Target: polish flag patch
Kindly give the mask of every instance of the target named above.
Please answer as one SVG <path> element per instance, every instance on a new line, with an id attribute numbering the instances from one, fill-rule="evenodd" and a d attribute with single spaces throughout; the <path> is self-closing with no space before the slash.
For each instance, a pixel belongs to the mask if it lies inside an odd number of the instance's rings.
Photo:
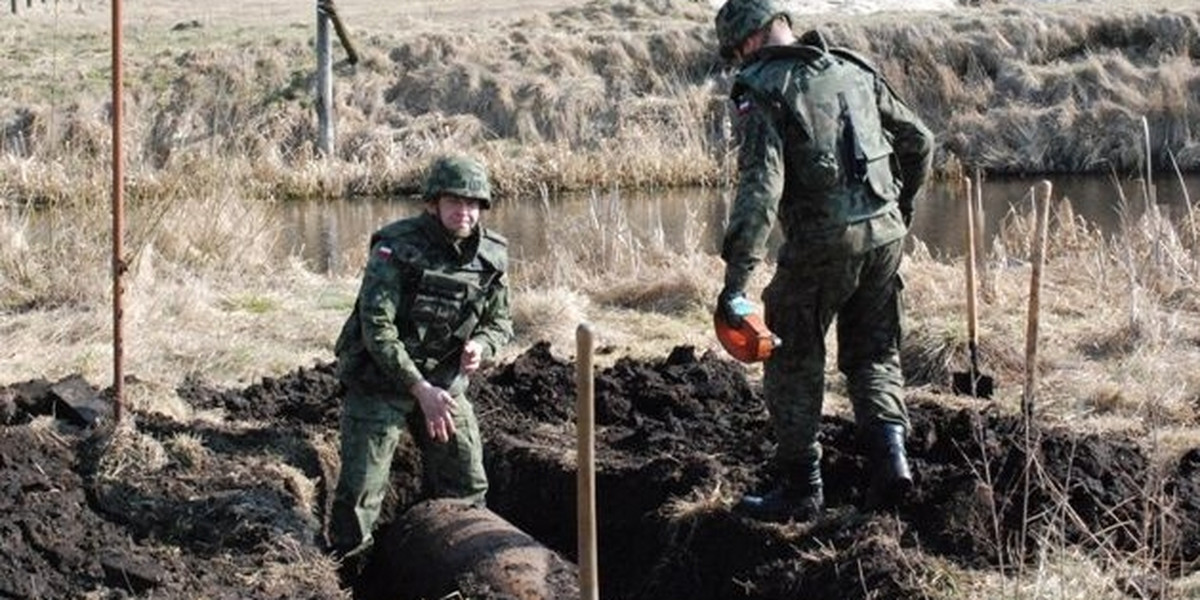
<path id="1" fill-rule="evenodd" d="M 387 261 L 392 257 L 393 251 L 390 247 L 386 246 L 380 246 L 375 253 L 376 257 L 382 260 Z"/>
<path id="2" fill-rule="evenodd" d="M 744 115 L 749 112 L 753 107 L 753 102 L 748 99 L 740 99 L 737 104 L 736 109 L 739 115 Z"/>

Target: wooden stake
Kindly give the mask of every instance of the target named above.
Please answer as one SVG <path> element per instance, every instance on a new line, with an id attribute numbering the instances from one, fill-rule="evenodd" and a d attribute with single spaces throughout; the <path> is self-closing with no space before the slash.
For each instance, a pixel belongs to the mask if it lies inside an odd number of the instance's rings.
<path id="1" fill-rule="evenodd" d="M 580 324 L 577 330 L 577 476 L 578 546 L 581 600 L 598 600 L 595 488 L 594 435 L 593 332 L 588 324 Z"/>
<path id="2" fill-rule="evenodd" d="M 1025 382 L 1022 400 L 1022 410 L 1027 420 L 1031 420 L 1035 406 L 1037 375 L 1037 345 L 1040 304 L 1040 296 L 1042 272 L 1045 260 L 1049 212 L 1052 187 L 1050 182 L 1044 180 L 1037 185 L 1034 193 L 1036 221 L 1027 321 Z"/>
<path id="3" fill-rule="evenodd" d="M 349 37 L 349 35 L 338 13 L 334 4 L 334 0 L 320 0 L 319 5 L 331 20 L 339 40 L 343 47 L 347 53 L 347 60 L 349 64 L 354 65 L 358 63 L 358 55 Z"/>

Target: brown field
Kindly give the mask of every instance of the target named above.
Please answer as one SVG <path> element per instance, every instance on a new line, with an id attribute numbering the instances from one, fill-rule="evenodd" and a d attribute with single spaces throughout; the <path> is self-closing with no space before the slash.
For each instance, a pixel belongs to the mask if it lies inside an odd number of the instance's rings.
<path id="1" fill-rule="evenodd" d="M 337 445 L 337 387 L 329 377 L 332 341 L 355 297 L 356 278 L 312 273 L 295 257 L 281 259 L 269 204 L 410 193 L 430 156 L 453 148 L 486 157 L 506 201 L 534 203 L 558 191 L 729 185 L 732 170 L 725 99 L 729 73 L 715 60 L 709 4 L 684 0 L 563 2 L 346 2 L 338 5 L 363 61 L 336 65 L 337 147 L 330 160 L 314 156 L 312 3 L 212 2 L 187 9 L 158 0 L 126 5 L 127 290 L 125 296 L 128 423 L 85 428 L 62 396 L 112 383 L 108 4 L 99 2 L 39 3 L 0 24 L 0 229 L 0 483 L 5 549 L 0 551 L 0 597 L 374 597 L 388 586 L 371 577 L 341 582 L 320 541 Z M 888 516 L 863 513 L 845 392 L 831 363 L 825 428 L 833 511 L 814 526 L 767 527 L 736 518 L 727 508 L 737 494 L 772 478 L 757 372 L 722 360 L 708 328 L 721 260 L 699 252 L 674 252 L 633 240 L 618 214 L 551 225 L 557 252 L 513 267 L 517 340 L 475 386 L 498 486 L 490 505 L 556 551 L 573 558 L 570 364 L 577 324 L 590 321 L 601 339 L 601 495 L 611 519 L 601 529 L 605 598 L 794 598 L 804 590 L 838 598 L 1190 598 L 1200 593 L 1196 448 L 1200 447 L 1200 251 L 1190 198 L 1167 198 L 1109 238 L 1094 231 L 1056 194 L 1041 304 L 1036 441 L 1019 436 L 1033 223 L 1030 214 L 1005 215 L 1004 234 L 987 245 L 979 326 L 983 366 L 1001 383 L 996 400 L 985 404 L 949 394 L 948 380 L 966 358 L 962 262 L 932 259 L 917 240 L 904 268 L 909 324 L 903 350 L 917 430 L 910 444 L 922 479 L 911 504 Z M 1149 155 L 1157 179 L 1200 168 L 1199 2 L 980 2 L 946 11 L 864 12 L 885 3 L 832 3 L 842 12 L 806 12 L 803 21 L 870 55 L 938 133 L 937 174 L 1100 173 L 1137 181 Z M 397 503 L 416 495 L 410 445 L 397 460 Z"/>

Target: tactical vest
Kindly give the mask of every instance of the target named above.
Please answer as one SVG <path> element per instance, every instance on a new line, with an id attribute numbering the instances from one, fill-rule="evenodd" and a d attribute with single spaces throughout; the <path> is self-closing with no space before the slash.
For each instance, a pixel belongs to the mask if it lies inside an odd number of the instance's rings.
<path id="1" fill-rule="evenodd" d="M 478 249 L 467 253 L 465 264 L 446 247 L 445 241 L 432 238 L 418 217 L 397 222 L 375 233 L 369 245 L 376 253 L 381 246 L 390 250 L 390 265 L 399 270 L 402 296 L 394 318 L 399 337 L 407 353 L 427 380 L 448 390 L 458 378 L 462 347 L 471 337 L 489 300 L 492 287 L 498 283 L 506 268 L 506 242 L 501 236 L 482 228 L 474 239 L 463 240 L 463 244 L 478 243 Z M 371 358 L 363 343 L 357 302 L 335 345 L 340 379 L 374 388 L 391 387 L 385 376 Z"/>
<path id="2" fill-rule="evenodd" d="M 755 54 L 737 76 L 732 93 L 735 103 L 749 101 L 764 105 L 774 114 L 784 139 L 785 185 L 781 207 L 785 227 L 804 230 L 830 229 L 870 219 L 891 209 L 888 205 L 899 197 L 900 186 L 892 166 L 894 151 L 881 122 L 877 105 L 877 75 L 869 63 L 849 50 L 801 44 L 765 47 Z"/>

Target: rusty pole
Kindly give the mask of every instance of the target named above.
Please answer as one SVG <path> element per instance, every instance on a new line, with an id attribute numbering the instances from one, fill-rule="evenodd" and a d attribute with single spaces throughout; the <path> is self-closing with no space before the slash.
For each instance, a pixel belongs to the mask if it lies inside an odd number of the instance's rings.
<path id="1" fill-rule="evenodd" d="M 112 209 L 113 341 L 113 390 L 114 422 L 118 424 L 122 420 L 123 386 L 123 298 L 124 287 L 123 276 L 126 270 L 123 254 L 124 208 L 123 187 L 122 116 L 123 111 L 122 100 L 123 75 L 122 70 L 122 29 L 121 0 L 113 0 L 112 9 L 112 142 L 113 146 L 112 165 Z"/>

